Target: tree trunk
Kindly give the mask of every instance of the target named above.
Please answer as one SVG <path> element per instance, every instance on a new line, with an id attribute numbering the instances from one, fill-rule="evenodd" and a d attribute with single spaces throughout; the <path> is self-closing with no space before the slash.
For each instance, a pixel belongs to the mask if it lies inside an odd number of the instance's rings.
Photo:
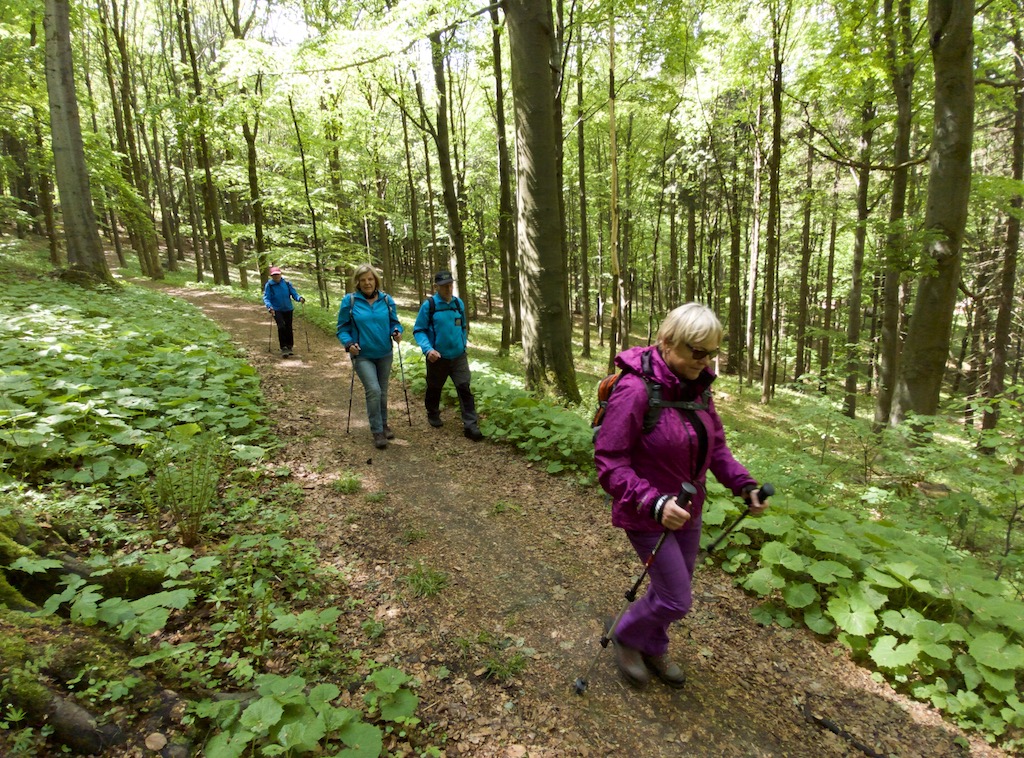
<path id="1" fill-rule="evenodd" d="M 584 47 L 582 41 L 582 17 L 577 30 L 576 58 L 577 80 L 576 92 L 577 100 L 577 157 L 579 193 L 581 290 L 582 288 L 582 322 L 583 326 L 582 343 L 582 357 L 591 358 L 590 322 L 591 314 L 589 227 L 587 208 L 584 113 L 583 89 Z"/>
<path id="2" fill-rule="evenodd" d="M 444 204 L 447 216 L 452 251 L 456 264 L 456 290 L 462 298 L 466 299 L 467 278 L 464 229 L 459 204 L 452 161 L 447 99 L 447 88 L 445 74 L 445 57 L 440 33 L 430 35 L 433 69 L 438 101 L 436 111 L 436 126 L 432 131 L 438 156 Z"/>
<path id="3" fill-rule="evenodd" d="M 198 67 L 198 62 L 192 38 L 189 0 L 181 0 L 180 32 L 182 36 L 181 45 L 182 62 L 190 65 L 194 98 L 193 103 L 197 110 L 199 120 L 195 130 L 198 147 L 198 160 L 204 173 L 203 190 L 203 215 L 210 247 L 211 264 L 214 274 L 215 283 L 222 285 L 230 285 L 230 276 L 220 220 L 218 195 L 212 174 L 212 161 L 206 131 L 206 110 L 202 101 L 202 88 Z"/>
<path id="4" fill-rule="evenodd" d="M 930 237 L 925 244 L 924 270 L 918 284 L 913 313 L 910 321 L 894 403 L 892 423 L 901 423 L 909 413 L 932 416 L 937 412 L 941 387 L 948 354 L 961 265 L 962 243 L 966 223 L 971 177 L 971 154 L 974 112 L 973 29 L 974 0 L 930 0 L 928 18 L 935 77 L 935 109 L 927 204 L 924 226 Z"/>
<path id="5" fill-rule="evenodd" d="M 507 355 L 512 345 L 515 326 L 519 319 L 519 310 L 512 301 L 512 281 L 517 272 L 510 263 L 515 259 L 514 209 L 512 199 L 511 174 L 507 136 L 501 45 L 500 22 L 497 7 L 491 7 L 490 12 L 492 27 L 492 61 L 495 84 L 495 124 L 497 139 L 499 191 L 498 248 L 501 277 L 502 317 L 502 329 L 500 351 L 501 355 Z"/>
<path id="6" fill-rule="evenodd" d="M 891 413 L 899 359 L 900 278 L 907 265 L 905 258 L 906 236 L 903 230 L 906 212 L 906 199 L 909 174 L 910 144 L 912 133 L 912 87 L 915 73 L 910 0 L 898 0 L 898 24 L 893 17 L 893 0 L 885 0 L 884 8 L 887 29 L 888 61 L 897 110 L 893 157 L 896 168 L 892 182 L 888 233 L 886 238 L 885 267 L 882 289 L 882 307 L 878 368 L 878 385 L 874 415 L 875 430 L 885 427 Z"/>
<path id="7" fill-rule="evenodd" d="M 1002 269 L 999 280 L 999 299 L 986 395 L 991 401 L 999 398 L 1004 392 L 1007 355 L 1013 314 L 1015 281 L 1020 242 L 1022 195 L 1020 191 L 1012 197 L 1010 204 L 1011 208 L 1007 220 Z M 1024 178 L 1024 38 L 1021 27 L 1021 13 L 1015 16 L 1014 48 L 1015 78 L 1017 84 L 1014 101 L 1015 106 L 1012 145 L 1012 161 L 1011 174 L 1018 187 Z M 982 428 L 987 430 L 996 428 L 999 417 L 999 408 L 989 404 L 983 416 Z"/>
<path id="8" fill-rule="evenodd" d="M 70 37 L 68 0 L 46 0 L 44 16 L 46 75 L 56 179 L 63 217 L 69 270 L 89 280 L 111 281 L 112 277 L 107 266 L 91 199 L 89 175 L 86 166 L 74 77 L 74 64 Z"/>
<path id="9" fill-rule="evenodd" d="M 813 189 L 813 164 L 814 150 L 812 141 L 813 137 L 809 132 L 807 138 L 808 145 L 801 239 L 801 262 L 799 274 L 799 291 L 796 330 L 796 356 L 794 370 L 794 379 L 798 379 L 806 370 L 809 361 L 807 355 L 806 336 L 809 317 L 809 274 L 811 255 L 811 228 Z"/>
<path id="10" fill-rule="evenodd" d="M 507 6 L 512 68 L 512 84 L 516 117 L 518 240 L 523 297 L 523 344 L 527 387 L 538 389 L 551 384 L 560 395 L 573 402 L 580 400 L 572 354 L 570 316 L 564 298 L 566 273 L 561 246 L 562 233 L 557 195 L 560 190 L 555 163 L 555 133 L 553 117 L 551 58 L 553 51 L 553 21 L 550 3 L 545 0 L 511 0 Z"/>
<path id="11" fill-rule="evenodd" d="M 860 372 L 860 340 L 863 291 L 863 276 L 869 209 L 869 193 L 871 146 L 874 129 L 872 122 L 875 117 L 876 110 L 869 93 L 862 108 L 862 130 L 859 157 L 860 167 L 857 173 L 857 225 L 855 229 L 851 270 L 851 287 L 847 305 L 848 315 L 845 348 L 845 383 L 844 414 L 850 418 L 856 418 L 857 389 Z"/>
<path id="12" fill-rule="evenodd" d="M 775 291 L 780 242 L 781 191 L 780 181 L 782 152 L 782 140 L 781 131 L 783 115 L 782 104 L 783 76 L 783 40 L 788 24 L 788 9 L 783 8 L 784 0 L 775 0 L 770 3 L 771 11 L 773 62 L 772 91 L 772 108 L 773 112 L 772 141 L 769 163 L 769 207 L 766 233 L 767 239 L 766 251 L 764 299 L 762 305 L 762 329 L 764 348 L 762 364 L 762 380 L 761 403 L 767 403 L 774 393 L 773 374 L 775 359 L 775 314 L 776 302 Z"/>

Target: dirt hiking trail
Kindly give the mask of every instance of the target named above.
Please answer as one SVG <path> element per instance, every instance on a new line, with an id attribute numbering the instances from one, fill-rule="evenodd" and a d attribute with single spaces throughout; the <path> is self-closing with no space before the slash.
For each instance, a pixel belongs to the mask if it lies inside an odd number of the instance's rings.
<path id="1" fill-rule="evenodd" d="M 300 514 L 302 533 L 322 549 L 324 560 L 346 571 L 348 586 L 337 587 L 337 594 L 358 601 L 338 621 L 341 638 L 377 661 L 393 663 L 421 681 L 419 718 L 447 737 L 446 756 L 865 756 L 1004 756 L 1000 751 L 964 735 L 926 706 L 905 699 L 849 661 L 844 649 L 807 631 L 760 627 L 749 615 L 755 602 L 733 586 L 729 576 L 707 565 L 696 573 L 693 612 L 672 630 L 671 653 L 688 673 L 687 687 L 675 692 L 655 680 L 639 692 L 618 677 L 611 648 L 602 651 L 583 697 L 572 690 L 599 648 L 603 619 L 616 615 L 642 566 L 620 531 L 612 527 L 602 493 L 536 471 L 508 445 L 464 439 L 456 407 L 444 406 L 442 429 L 428 426 L 420 394 L 409 393 L 412 426 L 408 422 L 397 356 L 389 394 L 390 424 L 398 436 L 385 451 L 373 448 L 360 382 L 355 382 L 350 434 L 345 433 L 351 373 L 337 340 L 296 317 L 296 357 L 278 358 L 276 331 L 268 351 L 269 321 L 263 308 L 207 292 L 170 290 L 197 305 L 228 332 L 260 374 L 276 432 L 286 444 L 274 463 L 287 467 L 306 495 Z M 441 594 L 418 599 L 404 578 L 419 564 L 449 577 Z M 515 651 L 527 657 L 525 669 L 505 680 L 486 677 L 485 651 L 505 661 Z M 352 471 L 363 481 L 362 491 L 345 496 L 331 482 Z M 407 339 L 411 338 L 411 303 L 399 299 Z M 372 640 L 360 626 L 371 619 L 384 631 Z"/>

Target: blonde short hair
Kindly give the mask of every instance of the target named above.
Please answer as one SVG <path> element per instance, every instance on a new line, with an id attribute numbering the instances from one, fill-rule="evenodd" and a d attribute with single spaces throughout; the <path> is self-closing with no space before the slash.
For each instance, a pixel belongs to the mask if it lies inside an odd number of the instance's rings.
<path id="1" fill-rule="evenodd" d="M 376 268 L 372 264 L 366 263 L 356 268 L 352 278 L 353 284 L 354 286 L 358 287 L 359 279 L 364 275 L 369 272 L 373 274 L 375 281 L 375 286 L 378 291 L 382 288 L 382 280 Z"/>
<path id="2" fill-rule="evenodd" d="M 671 310 L 659 327 L 657 338 L 658 342 L 673 348 L 678 348 L 684 345 L 706 345 L 710 342 L 716 346 L 720 345 L 723 332 L 723 326 L 713 311 L 700 303 L 690 302 Z"/>

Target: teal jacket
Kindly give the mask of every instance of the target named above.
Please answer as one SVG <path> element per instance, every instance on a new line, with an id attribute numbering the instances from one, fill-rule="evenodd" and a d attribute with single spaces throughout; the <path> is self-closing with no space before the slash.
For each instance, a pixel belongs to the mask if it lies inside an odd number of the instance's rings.
<path id="1" fill-rule="evenodd" d="M 384 293 L 378 291 L 376 300 L 371 304 L 363 293 L 357 290 L 344 296 L 339 308 L 336 333 L 339 340 L 346 350 L 354 343 L 358 343 L 360 348 L 360 356 L 371 359 L 382 358 L 392 354 L 392 342 L 391 335 L 395 332 L 403 333 L 404 329 L 398 320 L 396 305 L 392 297 Z"/>
<path id="2" fill-rule="evenodd" d="M 268 279 L 263 292 L 263 299 L 267 308 L 276 311 L 284 312 L 293 310 L 292 300 L 299 301 L 301 297 L 292 284 L 283 278 L 278 282 L 274 283 L 273 279 Z"/>
<path id="3" fill-rule="evenodd" d="M 463 303 L 457 296 L 447 303 L 437 293 L 423 302 L 419 310 L 414 327 L 414 338 L 424 354 L 433 349 L 439 353 L 443 359 L 450 360 L 462 356 L 466 351 L 468 339 L 468 324 Z"/>

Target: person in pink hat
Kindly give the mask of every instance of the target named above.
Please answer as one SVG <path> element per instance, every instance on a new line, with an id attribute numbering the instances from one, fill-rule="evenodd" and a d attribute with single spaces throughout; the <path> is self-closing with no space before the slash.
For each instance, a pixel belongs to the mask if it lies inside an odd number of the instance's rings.
<path id="1" fill-rule="evenodd" d="M 275 266 L 268 269 L 269 278 L 264 288 L 263 297 L 266 308 L 274 319 L 277 326 L 281 356 L 286 357 L 293 355 L 294 338 L 293 333 L 293 301 L 304 303 L 305 299 L 301 297 L 292 284 L 283 278 L 282 270 Z"/>

